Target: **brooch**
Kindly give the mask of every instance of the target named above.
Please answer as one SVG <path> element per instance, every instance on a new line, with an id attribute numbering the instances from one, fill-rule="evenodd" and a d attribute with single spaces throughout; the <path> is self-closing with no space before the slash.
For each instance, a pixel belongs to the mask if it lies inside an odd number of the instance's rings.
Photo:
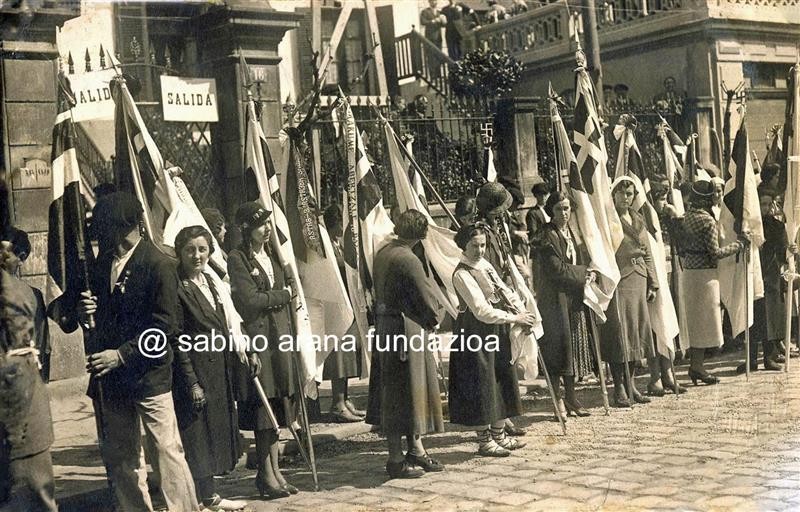
<path id="1" fill-rule="evenodd" d="M 259 269 L 254 267 L 252 271 L 250 273 L 251 276 L 256 277 L 260 275 Z"/>

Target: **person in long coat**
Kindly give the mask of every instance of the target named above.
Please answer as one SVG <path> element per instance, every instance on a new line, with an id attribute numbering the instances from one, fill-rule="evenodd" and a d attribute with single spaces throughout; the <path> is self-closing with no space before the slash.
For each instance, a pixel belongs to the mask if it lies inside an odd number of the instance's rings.
<path id="1" fill-rule="evenodd" d="M 234 392 L 234 355 L 228 350 L 216 351 L 209 348 L 215 334 L 227 342 L 231 341 L 228 317 L 232 315 L 240 322 L 223 282 L 211 275 L 206 266 L 214 249 L 211 233 L 201 226 L 183 228 L 176 236 L 174 247 L 179 260 L 178 275 L 180 282 L 178 289 L 178 325 L 183 348 L 176 351 L 173 385 L 173 394 L 180 433 L 198 497 L 205 507 L 215 510 L 238 510 L 246 506 L 246 502 L 223 499 L 216 491 L 213 477 L 233 471 L 241 452 Z"/>
<path id="2" fill-rule="evenodd" d="M 705 352 L 707 348 L 720 348 L 723 343 L 722 321 L 718 266 L 718 260 L 735 255 L 744 249 L 747 243 L 746 236 L 720 248 L 718 225 L 712 210 L 717 196 L 714 185 L 710 181 L 700 180 L 692 183 L 690 187 L 690 206 L 681 222 L 677 220 L 677 211 L 670 205 L 666 206 L 671 230 L 678 241 L 682 268 L 680 283 L 686 316 L 686 332 L 691 360 L 689 376 L 695 386 L 698 379 L 709 385 L 717 384 L 719 380 L 717 376 L 709 374 L 704 367 Z"/>
<path id="3" fill-rule="evenodd" d="M 630 376 L 634 376 L 634 362 L 654 357 L 654 345 L 647 303 L 655 299 L 658 286 L 653 259 L 648 244 L 645 222 L 642 216 L 631 209 L 637 190 L 631 178 L 623 177 L 615 185 L 612 192 L 614 203 L 622 225 L 624 237 L 615 254 L 621 277 L 606 314 L 608 320 L 602 325 L 600 342 L 602 359 L 610 363 L 614 385 L 614 402 L 617 407 L 630 407 L 629 398 L 638 403 L 647 403 L 651 400 L 640 393 L 633 382 L 626 382 L 624 364 L 628 364 Z M 626 391 L 630 387 L 634 396 L 628 397 Z"/>
<path id="4" fill-rule="evenodd" d="M 406 339 L 406 320 L 413 321 L 426 331 L 433 331 L 438 327 L 436 309 L 430 301 L 432 296 L 422 263 L 411 249 L 427 235 L 427 218 L 420 212 L 411 208 L 398 216 L 394 231 L 397 236 L 377 252 L 373 266 L 375 301 L 375 334 L 372 343 L 379 370 L 371 373 L 366 423 L 380 426 L 387 439 L 389 454 L 386 470 L 391 478 L 416 478 L 428 471 L 442 471 L 444 466 L 429 456 L 422 443 L 421 435 L 444 431 L 441 401 L 435 361 L 425 339 L 421 346 Z M 407 437 L 409 452 L 404 457 L 401 444 L 403 435 Z"/>
<path id="5" fill-rule="evenodd" d="M 590 326 L 591 318 L 583 301 L 585 284 L 597 277 L 588 267 L 588 257 L 577 244 L 568 224 L 571 214 L 571 204 L 569 198 L 557 190 L 548 197 L 543 210 L 550 220 L 541 228 L 534 266 L 538 272 L 536 279 L 537 287 L 536 292 L 545 333 L 538 344 L 559 397 L 558 382 L 563 379 L 565 391 L 563 400 L 559 400 L 557 414 L 586 416 L 590 414 L 578 400 L 575 391 L 575 380 L 592 373 Z"/>
<path id="6" fill-rule="evenodd" d="M 268 247 L 272 233 L 269 218 L 270 213 L 254 201 L 240 206 L 235 216 L 242 234 L 242 244 L 228 254 L 228 270 L 230 276 L 233 302 L 244 323 L 244 330 L 251 340 L 249 359 L 250 374 L 240 371 L 237 392 L 240 429 L 255 431 L 258 472 L 255 482 L 260 494 L 270 499 L 285 497 L 297 492 L 296 488 L 285 481 L 278 465 L 278 435 L 260 398 L 252 378 L 257 376 L 278 421 L 285 425 L 293 421 L 293 397 L 301 391 L 298 384 L 293 352 L 279 349 L 282 338 L 292 332 L 288 308 L 292 295 L 282 267 Z M 265 338 L 267 342 L 266 350 L 262 345 Z"/>
<path id="7" fill-rule="evenodd" d="M 453 332 L 458 334 L 455 350 L 451 351 L 449 370 L 449 410 L 451 423 L 477 427 L 479 455 L 501 457 L 510 456 L 510 451 L 525 446 L 524 442 L 505 435 L 504 428 L 506 418 L 523 414 L 517 375 L 511 361 L 511 342 L 509 336 L 509 326 L 514 323 L 533 327 L 536 317 L 526 311 L 519 297 L 504 284 L 493 267 L 483 256 L 486 250 L 488 226 L 484 222 L 462 226 L 455 237 L 456 244 L 462 249 L 463 255 L 453 274 L 453 284 L 459 300 L 459 314 L 455 321 Z"/>

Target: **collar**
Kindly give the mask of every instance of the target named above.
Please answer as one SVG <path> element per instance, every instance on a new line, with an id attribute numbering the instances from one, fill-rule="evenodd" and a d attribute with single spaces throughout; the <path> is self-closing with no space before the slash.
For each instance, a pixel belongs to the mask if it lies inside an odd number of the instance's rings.
<path id="1" fill-rule="evenodd" d="M 135 250 L 140 244 L 143 238 L 140 238 L 131 248 L 120 256 L 118 256 L 115 251 L 113 260 L 118 261 L 127 261 L 131 256 Z"/>

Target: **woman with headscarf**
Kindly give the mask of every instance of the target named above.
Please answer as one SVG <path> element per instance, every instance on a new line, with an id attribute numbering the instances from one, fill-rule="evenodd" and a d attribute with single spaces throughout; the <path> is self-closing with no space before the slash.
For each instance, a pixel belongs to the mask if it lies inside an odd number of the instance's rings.
<path id="1" fill-rule="evenodd" d="M 519 297 L 504 284 L 493 267 L 483 256 L 486 250 L 488 225 L 478 223 L 462 226 L 455 236 L 455 242 L 464 253 L 453 274 L 453 284 L 459 300 L 459 313 L 452 332 L 457 333 L 456 346 L 451 352 L 449 368 L 449 410 L 451 423 L 477 427 L 480 456 L 507 457 L 511 450 L 523 447 L 525 443 L 505 435 L 504 428 L 506 418 L 523 414 L 517 376 L 511 360 L 510 324 L 517 324 L 532 327 L 536 320 L 533 314 L 527 312 Z"/>
<path id="2" fill-rule="evenodd" d="M 432 296 L 422 263 L 411 249 L 427 236 L 428 220 L 421 212 L 412 209 L 403 212 L 397 218 L 394 231 L 397 236 L 376 253 L 373 268 L 375 303 L 375 335 L 373 339 L 373 349 L 379 370 L 371 373 L 366 423 L 379 425 L 387 440 L 389 455 L 386 470 L 391 478 L 416 478 L 429 471 L 442 471 L 444 466 L 429 456 L 422 443 L 421 435 L 444 431 L 441 402 L 435 361 L 426 340 L 418 347 L 406 338 L 406 320 L 411 320 L 430 333 L 438 327 L 436 309 L 430 301 Z M 408 440 L 408 453 L 404 456 L 401 443 L 404 435 Z"/>
<path id="3" fill-rule="evenodd" d="M 680 238 L 680 252 L 683 271 L 680 276 L 682 298 L 685 302 L 686 325 L 691 363 L 688 375 L 696 386 L 698 380 L 710 385 L 718 383 L 719 379 L 705 370 L 704 365 L 705 352 L 707 348 L 718 348 L 722 346 L 723 341 L 720 291 L 719 287 L 718 260 L 738 254 L 745 248 L 747 242 L 745 237 L 722 247 L 719 246 L 718 224 L 712 212 L 717 194 L 714 185 L 709 181 L 696 181 L 691 184 L 690 206 L 680 224 L 675 221 L 676 213 L 673 207 L 666 205 L 675 238 Z"/>
<path id="4" fill-rule="evenodd" d="M 650 399 L 642 395 L 635 386 L 634 365 L 638 360 L 654 358 L 654 344 L 647 302 L 655 300 L 658 287 L 654 262 L 648 244 L 645 222 L 642 216 L 631 208 L 638 192 L 632 178 L 624 176 L 615 181 L 612 191 L 613 200 L 622 225 L 624 237 L 615 254 L 621 277 L 607 311 L 607 321 L 602 326 L 600 343 L 602 359 L 610 363 L 614 385 L 614 405 L 618 407 L 630 407 L 630 399 L 638 403 L 649 403 Z M 631 376 L 631 382 L 627 381 L 626 373 Z M 629 371 L 625 371 L 625 364 L 629 365 Z M 628 388 L 632 393 L 631 397 L 627 393 Z"/>
<path id="5" fill-rule="evenodd" d="M 593 372 L 589 330 L 591 319 L 583 302 L 583 291 L 586 283 L 596 279 L 596 274 L 588 269 L 588 257 L 579 248 L 568 223 L 571 215 L 571 201 L 562 192 L 556 191 L 549 196 L 543 208 L 550 221 L 542 227 L 536 252 L 537 286 L 537 297 L 545 333 L 539 343 L 547 368 L 550 373 L 556 393 L 560 398 L 559 380 L 563 379 L 565 392 L 563 399 L 559 399 L 557 414 L 566 415 L 586 416 L 590 414 L 579 402 L 575 393 L 575 381 Z"/>
<path id="6" fill-rule="evenodd" d="M 240 205 L 235 217 L 242 234 L 242 244 L 228 254 L 228 269 L 230 277 L 233 301 L 244 322 L 244 332 L 252 339 L 249 361 L 251 372 L 239 386 L 239 427 L 243 430 L 253 430 L 255 435 L 258 470 L 255 481 L 262 498 L 275 499 L 297 493 L 297 489 L 285 481 L 278 465 L 278 434 L 258 394 L 252 378 L 257 377 L 279 422 L 290 424 L 293 419 L 293 397 L 300 392 L 292 352 L 278 349 L 282 338 L 291 333 L 291 321 L 288 307 L 292 294 L 282 267 L 269 246 L 272 231 L 268 211 L 254 201 Z M 255 341 L 264 339 L 268 342 L 265 348 Z"/>
<path id="7" fill-rule="evenodd" d="M 180 328 L 180 339 L 190 344 L 190 350 L 175 350 L 175 368 L 173 382 L 173 393 L 177 418 L 186 458 L 194 480 L 198 498 L 207 510 L 241 510 L 247 503 L 220 498 L 215 489 L 214 476 L 230 472 L 235 466 L 241 453 L 234 392 L 235 355 L 227 350 L 220 352 L 201 348 L 201 337 L 210 341 L 217 332 L 227 340 L 238 331 L 241 320 L 233 305 L 229 291 L 223 282 L 207 269 L 207 264 L 214 249 L 211 233 L 201 226 L 192 226 L 183 229 L 177 234 L 174 245 L 178 262 L 178 317 Z M 244 353 L 240 362 L 246 363 Z"/>

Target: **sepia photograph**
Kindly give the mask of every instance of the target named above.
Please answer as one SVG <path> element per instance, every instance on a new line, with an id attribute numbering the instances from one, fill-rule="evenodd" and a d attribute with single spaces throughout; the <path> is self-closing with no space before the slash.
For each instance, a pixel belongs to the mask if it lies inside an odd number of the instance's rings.
<path id="1" fill-rule="evenodd" d="M 0 0 L 0 512 L 534 511 L 549 512 L 767 512 L 800 510 L 800 4 L 799 0 Z"/>

